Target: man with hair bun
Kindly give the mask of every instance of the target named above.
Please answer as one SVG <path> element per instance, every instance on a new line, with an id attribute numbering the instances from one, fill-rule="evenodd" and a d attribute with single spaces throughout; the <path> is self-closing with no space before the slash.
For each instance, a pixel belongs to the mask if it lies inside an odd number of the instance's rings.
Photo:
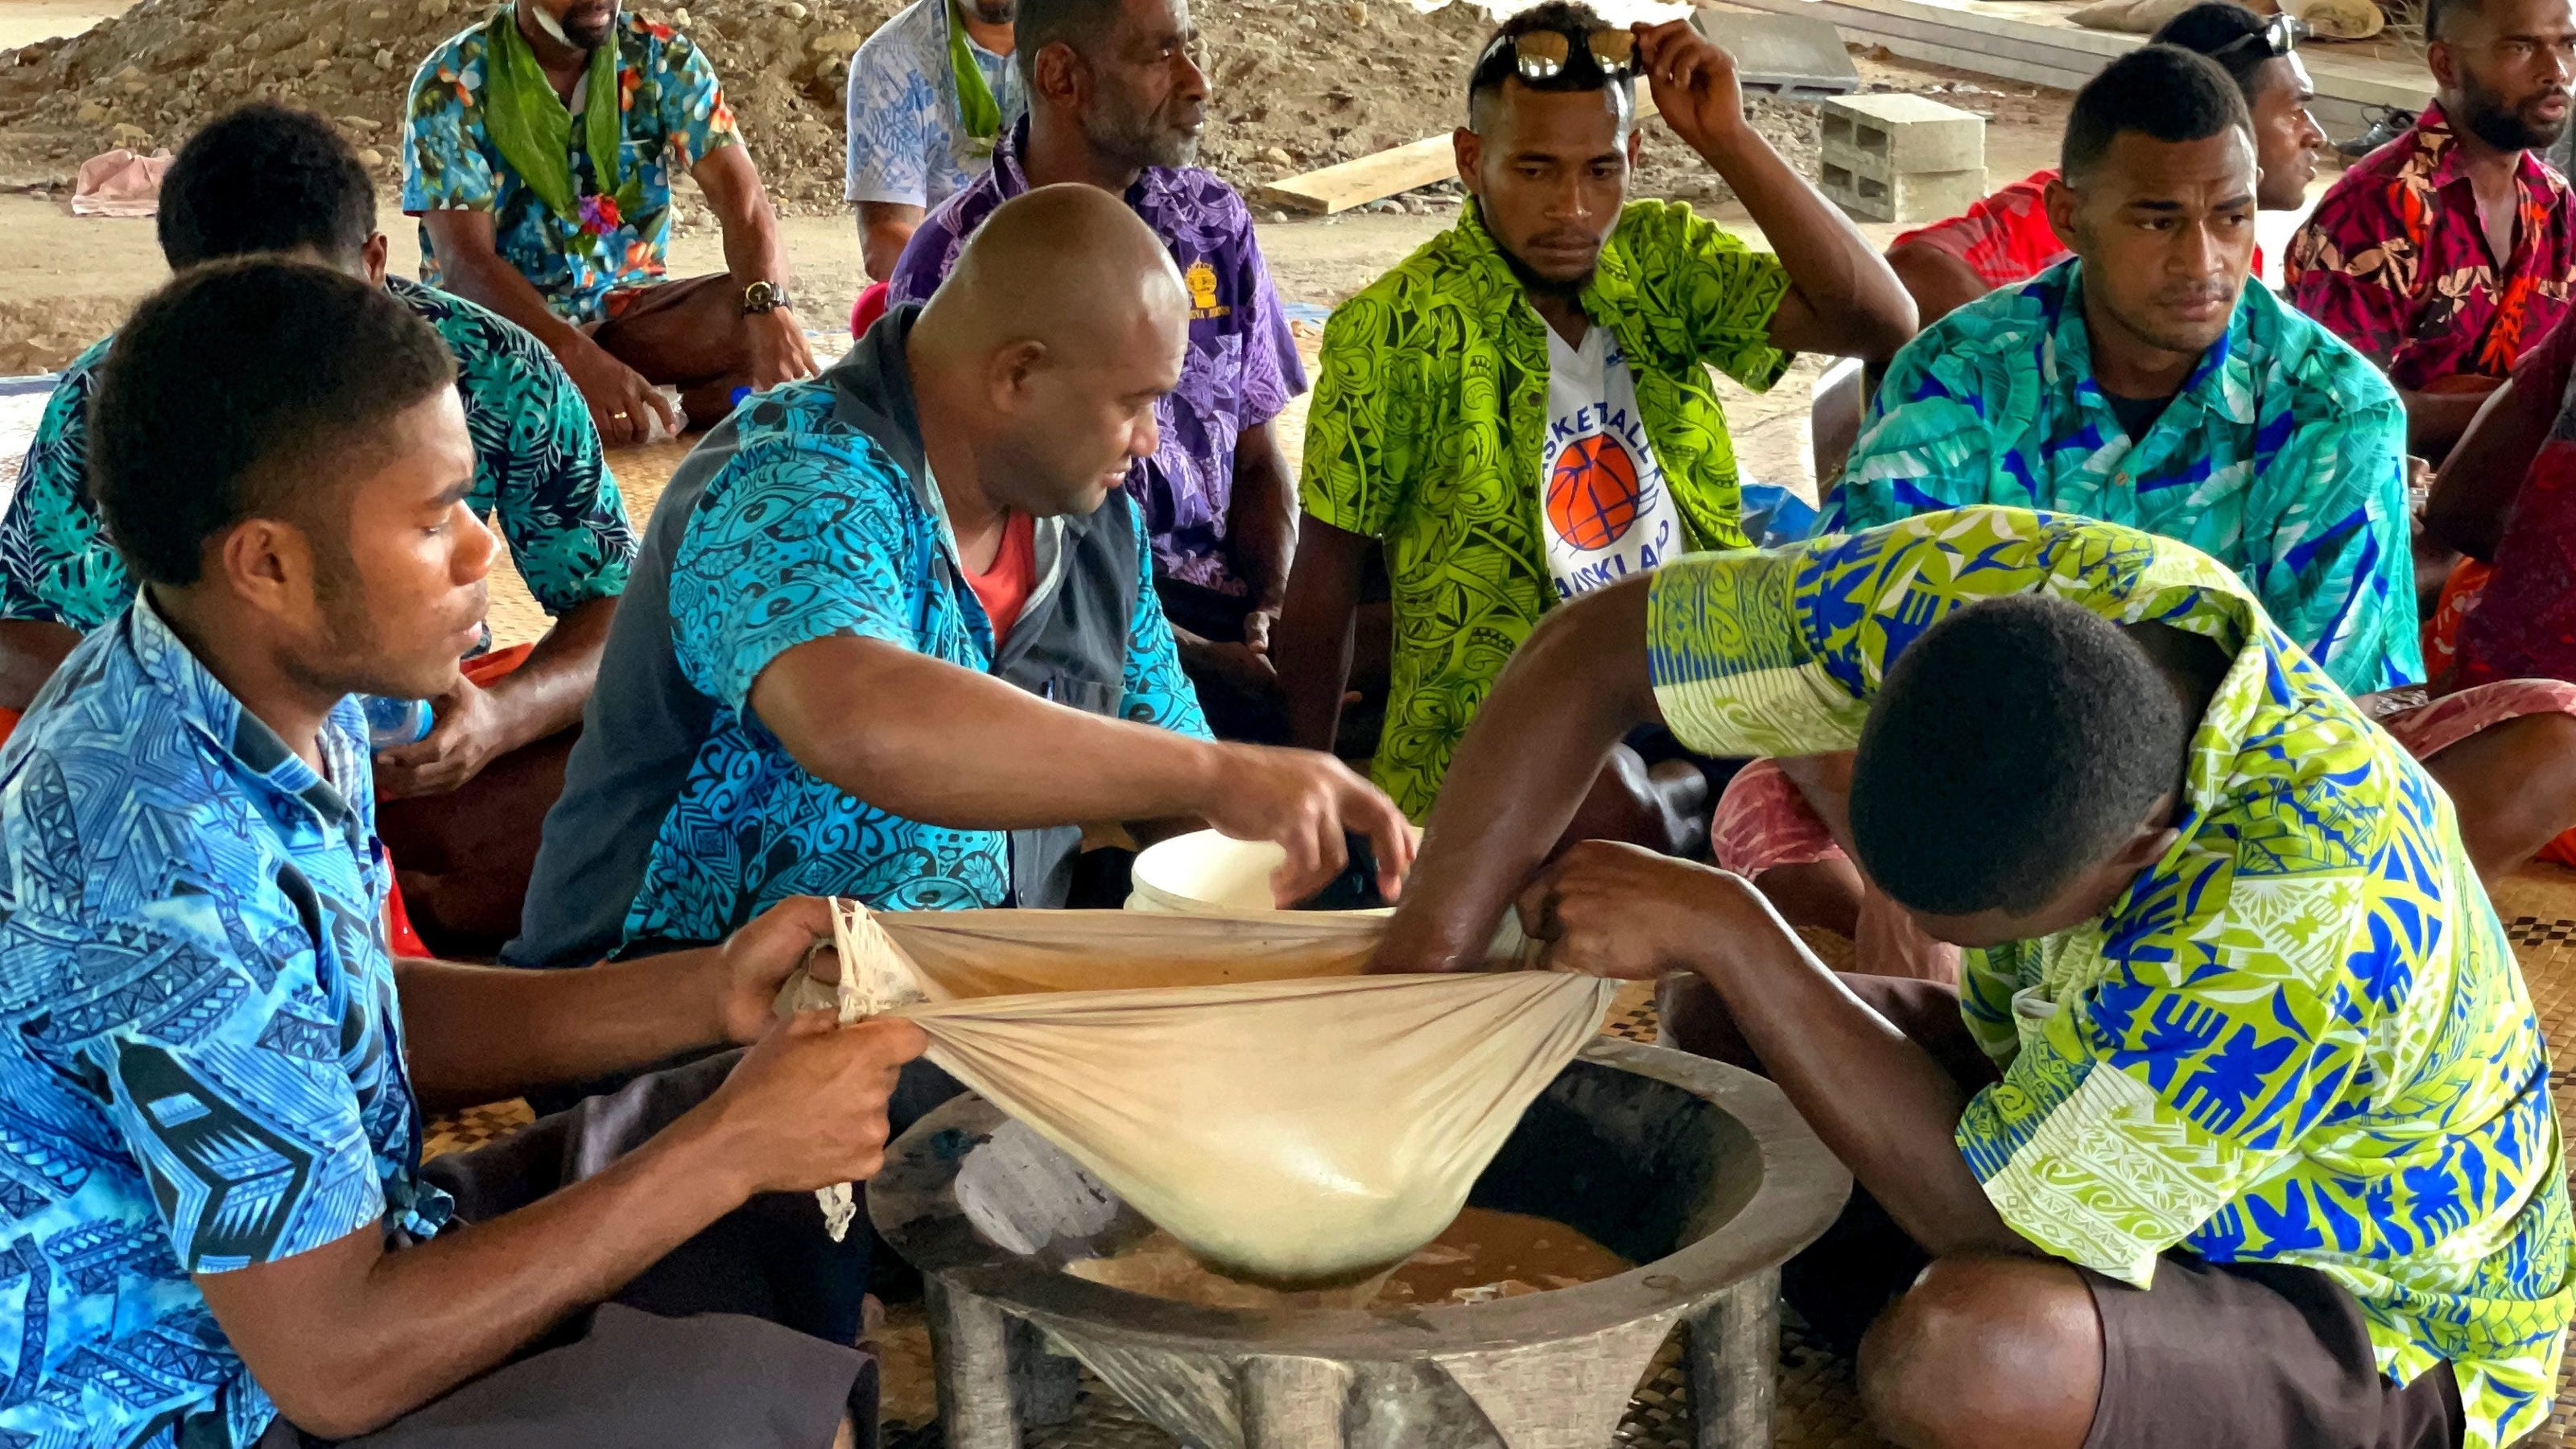
<path id="1" fill-rule="evenodd" d="M 2296 45 L 2305 28 L 2286 14 L 2263 15 L 2227 0 L 2202 0 L 2168 19 L 2149 39 L 2207 56 L 2222 67 L 2240 88 L 2252 120 L 2258 168 L 2257 205 L 2263 211 L 2298 211 L 2303 205 L 2327 139 L 2308 109 L 2316 92 Z M 2070 244 L 2052 227 L 2045 201 L 2047 186 L 2060 175 L 2053 166 L 2001 188 L 1962 214 L 1902 233 L 1888 246 L 1887 259 L 1914 298 L 1924 327 L 1992 290 L 2023 282 L 2072 255 Z M 2265 269 L 2259 245 L 2250 272 L 2258 279 Z"/>
<path id="2" fill-rule="evenodd" d="M 1659 1005 L 1671 1043 L 1766 1073 L 1857 1181 L 1841 1220 L 1782 1272 L 1787 1299 L 1828 1338 L 1853 1348 L 1873 1429 L 1906 1449 L 2146 1449 L 2182 1445 L 2501 1449 L 2546 1420 L 2575 1297 L 2566 1171 L 2544 1044 L 2511 945 L 2462 844 L 2450 800 L 2214 558 L 2147 532 L 2070 516 L 1975 506 L 1768 552 L 1697 555 L 1570 603 L 1532 633 L 1467 735 L 1373 970 L 1472 969 L 1510 907 L 1552 968 L 1664 983 Z M 1921 932 L 1964 949 L 1961 984 L 1834 974 L 1741 876 L 1601 840 L 1549 855 L 1604 749 L 1644 720 L 1706 753 L 1857 751 L 1845 822 L 1861 863 Z"/>

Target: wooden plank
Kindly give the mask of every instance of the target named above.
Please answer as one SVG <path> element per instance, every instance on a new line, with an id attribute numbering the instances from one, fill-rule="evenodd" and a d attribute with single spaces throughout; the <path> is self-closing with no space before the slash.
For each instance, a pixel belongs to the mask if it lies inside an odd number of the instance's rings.
<path id="1" fill-rule="evenodd" d="M 1306 214 L 1328 214 L 1425 185 L 1456 173 L 1452 136 L 1444 134 L 1291 177 L 1255 189 L 1255 203 Z"/>
<path id="2" fill-rule="evenodd" d="M 1456 175 L 1452 134 L 1446 133 L 1283 179 L 1254 189 L 1254 203 L 1306 214 L 1332 214 Z M 1637 88 L 1637 120 L 1641 122 L 1658 114 L 1651 96 L 1642 84 Z"/>

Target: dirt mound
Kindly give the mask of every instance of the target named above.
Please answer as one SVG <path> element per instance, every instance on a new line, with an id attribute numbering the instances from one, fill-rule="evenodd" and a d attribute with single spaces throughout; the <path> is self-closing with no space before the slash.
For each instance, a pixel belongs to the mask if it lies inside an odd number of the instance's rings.
<path id="1" fill-rule="evenodd" d="M 205 120 L 249 99 L 276 99 L 330 115 L 386 179 L 398 174 L 401 115 L 411 75 L 430 50 L 489 11 L 480 0 L 147 0 L 79 37 L 0 53 L 0 129 L 13 138 L 16 163 L 70 171 L 80 158 L 112 145 L 174 147 Z M 1207 41 L 1213 108 L 1203 160 L 1242 187 L 1437 134 L 1458 122 L 1462 79 L 1492 21 L 1483 11 L 1458 2 L 1424 14 L 1404 0 L 1203 0 L 1193 14 Z M 700 0 L 683 8 L 638 8 L 643 16 L 673 24 L 701 44 L 717 67 L 770 190 L 784 211 L 817 212 L 841 209 L 843 87 L 849 53 L 897 7 L 897 0 Z M 1648 191 L 1700 200 L 1724 195 L 1660 128 L 1649 136 Z M 1767 113 L 1764 128 L 1812 170 L 1812 113 Z M 1652 164 L 1678 154 L 1681 169 Z"/>

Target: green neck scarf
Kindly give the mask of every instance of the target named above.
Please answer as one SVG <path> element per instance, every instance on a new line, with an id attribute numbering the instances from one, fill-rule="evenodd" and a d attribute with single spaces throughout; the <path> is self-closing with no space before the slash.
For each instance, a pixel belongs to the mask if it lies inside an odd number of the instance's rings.
<path id="1" fill-rule="evenodd" d="M 495 147 L 526 184 L 553 212 L 569 221 L 580 222 L 580 199 L 571 160 L 572 117 L 516 23 L 515 5 L 504 5 L 486 26 L 485 122 Z M 614 198 L 622 192 L 620 169 L 622 125 L 614 32 L 591 54 L 585 84 L 583 123 L 585 144 L 601 194 Z"/>
<path id="2" fill-rule="evenodd" d="M 1001 124 L 1000 105 L 974 56 L 961 8 L 956 0 L 950 2 L 949 56 L 959 103 L 961 124 L 968 136 L 988 152 L 998 136 Z"/>

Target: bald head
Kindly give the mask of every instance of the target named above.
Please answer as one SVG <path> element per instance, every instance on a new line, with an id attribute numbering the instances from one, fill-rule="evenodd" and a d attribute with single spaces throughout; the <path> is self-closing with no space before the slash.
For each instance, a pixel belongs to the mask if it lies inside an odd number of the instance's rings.
<path id="1" fill-rule="evenodd" d="M 1157 439 L 1154 404 L 1178 384 L 1188 340 L 1190 295 L 1166 247 L 1118 196 L 1090 186 L 1065 183 L 1032 190 L 999 206 L 978 228 L 918 319 L 908 343 L 927 426 L 954 426 L 997 455 L 993 487 L 1032 490 L 1008 505 L 1043 515 L 1091 511 L 1124 476 L 1131 458 L 1151 455 Z M 946 417 L 935 416 L 940 398 L 956 404 Z"/>
<path id="2" fill-rule="evenodd" d="M 1061 184 L 1034 189 L 1001 205 L 976 230 L 921 318 L 920 329 L 980 350 L 1024 338 L 1055 347 L 1080 347 L 1127 334 L 1147 320 L 1174 320 L 1185 329 L 1189 298 L 1182 279 L 1165 246 L 1119 196 L 1089 185 Z"/>

